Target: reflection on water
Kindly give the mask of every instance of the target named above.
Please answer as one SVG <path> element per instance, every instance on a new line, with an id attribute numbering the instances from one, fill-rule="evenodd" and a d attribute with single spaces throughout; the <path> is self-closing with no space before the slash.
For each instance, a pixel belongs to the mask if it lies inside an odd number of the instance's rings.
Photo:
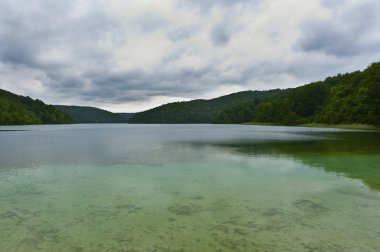
<path id="1" fill-rule="evenodd" d="M 212 146 L 220 147 L 228 150 L 250 155 L 266 155 L 279 156 L 284 155 L 295 159 L 303 163 L 312 167 L 319 167 L 327 171 L 332 172 L 352 178 L 361 180 L 374 190 L 380 191 L 380 132 L 376 131 L 345 131 L 341 132 L 312 132 L 311 135 L 319 135 L 320 139 L 314 139 L 282 141 L 277 141 L 253 142 L 241 140 L 236 142 L 225 142 L 211 143 Z"/>
<path id="2" fill-rule="evenodd" d="M 31 126 L 10 128 L 30 131 L 0 131 L 0 251 L 378 251 L 380 247 L 380 196 L 379 189 L 380 159 L 379 132 L 370 132 L 278 127 L 193 125 L 76 125 L 72 126 Z"/>

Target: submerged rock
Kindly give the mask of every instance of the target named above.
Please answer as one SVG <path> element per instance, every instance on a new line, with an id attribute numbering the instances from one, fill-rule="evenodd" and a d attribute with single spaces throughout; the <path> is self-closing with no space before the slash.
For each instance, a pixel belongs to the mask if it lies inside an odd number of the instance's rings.
<path id="1" fill-rule="evenodd" d="M 280 216 L 285 215 L 284 211 L 283 211 L 279 209 L 272 208 L 268 210 L 261 214 L 266 217 L 276 216 Z"/>
<path id="2" fill-rule="evenodd" d="M 328 211 L 328 208 L 322 205 L 312 201 L 311 200 L 303 199 L 304 200 L 300 200 L 293 202 L 293 206 L 299 209 L 312 214 L 320 214 L 325 212 Z"/>
<path id="3" fill-rule="evenodd" d="M 12 209 L 10 210 L 5 213 L 0 215 L 1 218 L 16 218 L 22 220 L 26 220 L 27 218 L 28 217 L 24 214 L 14 209 Z"/>
<path id="4" fill-rule="evenodd" d="M 202 210 L 201 206 L 193 204 L 189 205 L 176 205 L 168 207 L 168 211 L 174 214 L 179 215 L 188 216 L 201 212 Z"/>

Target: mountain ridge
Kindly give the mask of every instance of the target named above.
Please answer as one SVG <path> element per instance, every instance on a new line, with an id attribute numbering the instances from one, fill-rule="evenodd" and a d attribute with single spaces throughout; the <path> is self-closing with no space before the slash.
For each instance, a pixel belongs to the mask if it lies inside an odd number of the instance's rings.
<path id="1" fill-rule="evenodd" d="M 198 99 L 189 101 L 168 103 L 145 111 L 134 114 L 129 121 L 129 123 L 211 123 L 214 116 L 228 105 L 235 105 L 242 102 L 254 101 L 255 100 L 259 101 L 279 91 L 279 89 L 263 91 L 243 91 L 226 95 L 211 99 Z"/>
<path id="2" fill-rule="evenodd" d="M 132 113 L 115 113 L 102 109 L 94 107 L 88 106 L 64 105 L 54 105 L 54 106 L 67 113 L 71 116 L 74 123 L 128 123 L 129 118 L 134 114 Z"/>
<path id="3" fill-rule="evenodd" d="M 328 77 L 324 80 L 307 84 L 294 88 L 281 89 L 262 91 L 244 91 L 208 100 L 195 100 L 184 102 L 168 103 L 149 110 L 134 114 L 128 122 L 133 123 L 231 123 L 258 122 L 288 125 L 297 125 L 311 123 L 336 124 L 361 124 L 380 125 L 380 62 L 369 65 L 365 70 Z M 238 97 L 243 94 L 256 94 L 246 98 Z M 227 97 L 236 97 L 230 101 L 223 101 Z M 216 106 L 212 101 L 220 101 Z"/>

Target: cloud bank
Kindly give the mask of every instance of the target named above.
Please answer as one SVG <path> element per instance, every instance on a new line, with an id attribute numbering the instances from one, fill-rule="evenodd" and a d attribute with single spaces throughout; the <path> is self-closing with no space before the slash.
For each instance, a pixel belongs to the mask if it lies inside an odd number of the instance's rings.
<path id="1" fill-rule="evenodd" d="M 56 1 L 44 0 L 25 1 L 17 0 L 0 0 L 0 88 L 41 99 L 52 104 L 71 104 L 95 106 L 115 111 L 131 112 L 144 110 L 164 103 L 197 98 L 209 98 L 247 89 L 258 90 L 291 87 L 322 79 L 333 74 L 360 69 L 380 59 L 380 18 L 376 11 L 380 9 L 379 1 L 373 0 L 341 0 L 337 1 L 319 0 L 240 0 L 236 1 L 218 0 L 127 1 L 79 0 Z"/>

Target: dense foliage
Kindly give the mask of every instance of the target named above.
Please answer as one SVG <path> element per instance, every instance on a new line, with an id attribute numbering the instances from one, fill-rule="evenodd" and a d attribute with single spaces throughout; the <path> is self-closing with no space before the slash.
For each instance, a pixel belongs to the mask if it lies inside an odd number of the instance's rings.
<path id="1" fill-rule="evenodd" d="M 374 63 L 365 70 L 329 77 L 322 81 L 291 89 L 264 91 L 249 91 L 237 93 L 210 100 L 197 100 L 186 102 L 171 103 L 143 112 L 135 114 L 129 121 L 134 123 L 238 123 L 254 121 L 259 122 L 292 125 L 311 123 L 338 124 L 365 124 L 380 125 L 380 63 Z"/>
<path id="2" fill-rule="evenodd" d="M 242 103 L 248 103 L 262 100 L 266 97 L 277 92 L 279 90 L 274 90 L 270 91 L 246 91 L 232 94 L 209 100 L 196 100 L 185 102 L 178 102 L 166 104 L 156 108 L 135 114 L 129 121 L 131 123 L 195 123 L 226 122 L 228 121 L 223 121 L 221 113 L 224 109 Z"/>
<path id="3" fill-rule="evenodd" d="M 307 85 L 292 89 L 285 90 L 278 94 L 271 97 L 257 106 L 255 113 L 251 119 L 258 122 L 267 122 L 285 124 L 320 123 L 331 124 L 365 124 L 380 125 L 380 63 L 374 63 L 365 70 L 327 78 L 323 81 Z"/>
<path id="4" fill-rule="evenodd" d="M 69 115 L 65 113 L 51 105 L 45 105 L 42 101 L 38 100 L 34 100 L 29 97 L 20 96 L 4 90 L 0 90 L 0 125 L 10 125 L 33 124 L 52 124 L 71 123 L 72 121 Z"/>
<path id="5" fill-rule="evenodd" d="M 108 111 L 93 107 L 72 106 L 54 105 L 59 109 L 68 113 L 72 118 L 75 123 L 127 123 L 129 119 L 132 115 L 131 113 L 113 113 Z"/>

